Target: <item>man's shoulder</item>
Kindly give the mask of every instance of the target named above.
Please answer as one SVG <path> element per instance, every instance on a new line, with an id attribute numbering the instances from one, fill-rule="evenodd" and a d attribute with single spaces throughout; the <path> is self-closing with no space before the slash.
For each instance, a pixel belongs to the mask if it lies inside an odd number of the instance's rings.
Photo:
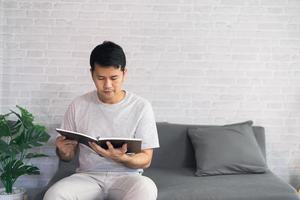
<path id="1" fill-rule="evenodd" d="M 145 110 L 145 109 L 147 110 L 152 109 L 152 106 L 149 100 L 145 98 L 134 93 L 130 93 L 128 94 L 129 98 L 129 104 L 136 108 L 136 109 L 142 111 L 140 110 Z"/>
<path id="2" fill-rule="evenodd" d="M 143 105 L 150 105 L 150 101 L 143 97 L 131 92 L 128 92 L 129 99 L 132 103 L 133 102 Z"/>

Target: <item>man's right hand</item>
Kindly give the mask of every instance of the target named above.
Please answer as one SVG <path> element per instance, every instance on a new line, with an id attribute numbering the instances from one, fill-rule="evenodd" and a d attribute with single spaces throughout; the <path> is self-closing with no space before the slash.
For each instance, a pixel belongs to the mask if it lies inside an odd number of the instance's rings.
<path id="1" fill-rule="evenodd" d="M 58 150 L 58 155 L 61 159 L 65 161 L 69 161 L 73 159 L 75 155 L 76 150 L 78 143 L 77 141 L 73 140 L 66 139 L 66 137 L 64 136 L 58 136 L 56 140 L 56 146 Z"/>

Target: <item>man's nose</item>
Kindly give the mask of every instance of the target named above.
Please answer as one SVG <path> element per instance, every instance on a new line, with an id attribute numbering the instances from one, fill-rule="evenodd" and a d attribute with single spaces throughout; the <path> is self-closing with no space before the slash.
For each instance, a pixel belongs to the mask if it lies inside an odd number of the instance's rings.
<path id="1" fill-rule="evenodd" d="M 107 79 L 106 79 L 104 83 L 104 87 L 107 88 L 108 88 L 112 87 L 112 83 L 111 80 Z"/>

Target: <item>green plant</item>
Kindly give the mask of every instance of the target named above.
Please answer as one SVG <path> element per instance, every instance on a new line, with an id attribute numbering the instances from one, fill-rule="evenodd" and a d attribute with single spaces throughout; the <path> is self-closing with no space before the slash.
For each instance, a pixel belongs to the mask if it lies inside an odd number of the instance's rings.
<path id="1" fill-rule="evenodd" d="M 38 153 L 30 152 L 29 150 L 34 147 L 42 146 L 43 144 L 47 142 L 50 137 L 46 130 L 44 126 L 33 123 L 34 119 L 33 115 L 25 109 L 19 106 L 15 106 L 19 109 L 19 113 L 12 110 L 10 112 L 0 116 L 0 172 L 1 174 L 0 179 L 3 184 L 5 188 L 6 193 L 12 193 L 12 187 L 15 182 L 20 176 L 25 175 L 40 174 L 39 168 L 33 165 L 25 163 L 29 159 L 39 157 L 44 157 L 48 155 Z"/>

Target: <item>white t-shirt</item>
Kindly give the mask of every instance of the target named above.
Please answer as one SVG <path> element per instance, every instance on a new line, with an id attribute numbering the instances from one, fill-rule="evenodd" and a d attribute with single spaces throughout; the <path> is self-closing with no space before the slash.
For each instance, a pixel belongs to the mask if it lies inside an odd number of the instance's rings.
<path id="1" fill-rule="evenodd" d="M 159 144 L 155 120 L 151 104 L 146 100 L 132 93 L 126 92 L 125 97 L 119 102 L 115 104 L 107 104 L 100 101 L 97 95 L 97 91 L 92 91 L 74 99 L 66 111 L 61 128 L 69 130 L 84 133 L 96 137 L 117 137 L 142 138 L 142 149 L 157 148 Z M 121 172 L 142 171 L 139 169 L 135 169 L 129 168 L 120 163 L 114 161 L 100 156 L 97 154 L 90 148 L 80 143 L 79 164 L 78 172 Z"/>

